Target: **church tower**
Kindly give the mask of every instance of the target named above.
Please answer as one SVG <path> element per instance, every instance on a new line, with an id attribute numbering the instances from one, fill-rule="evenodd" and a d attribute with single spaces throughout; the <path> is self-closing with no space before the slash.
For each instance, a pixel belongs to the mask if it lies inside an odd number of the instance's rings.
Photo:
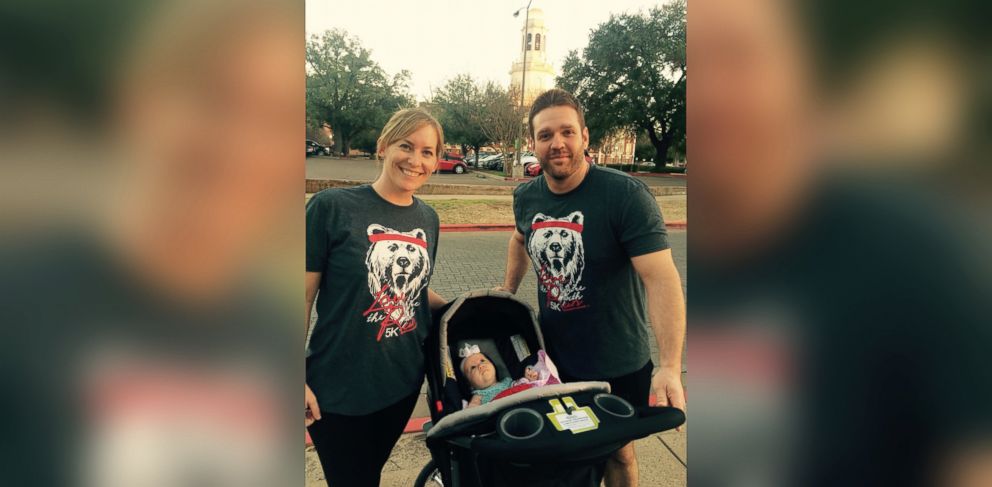
<path id="1" fill-rule="evenodd" d="M 553 68 L 547 61 L 546 51 L 548 40 L 543 11 L 538 8 L 532 8 L 527 15 L 525 25 L 521 31 L 520 48 L 517 61 L 513 63 L 511 71 L 511 88 L 519 93 L 523 84 L 525 106 L 530 106 L 533 100 L 544 91 L 554 87 L 555 83 L 555 74 Z"/>

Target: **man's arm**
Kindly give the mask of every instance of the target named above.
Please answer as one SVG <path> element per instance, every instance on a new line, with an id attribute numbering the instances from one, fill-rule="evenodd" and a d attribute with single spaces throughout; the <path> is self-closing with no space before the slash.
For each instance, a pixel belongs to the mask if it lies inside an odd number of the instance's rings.
<path id="1" fill-rule="evenodd" d="M 526 251 L 524 243 L 524 236 L 516 230 L 512 234 L 508 247 L 506 271 L 502 288 L 507 291 L 512 293 L 516 293 L 527 269 L 530 259 Z"/>
<path id="2" fill-rule="evenodd" d="M 432 290 L 433 289 L 428 288 L 428 298 L 429 306 L 431 310 L 436 310 L 443 306 L 447 303 L 447 300 L 437 293 Z"/>
<path id="3" fill-rule="evenodd" d="M 631 258 L 632 264 L 644 283 L 648 304 L 648 313 L 658 345 L 660 358 L 659 371 L 651 380 L 659 405 L 672 406 L 685 410 L 685 395 L 681 380 L 681 365 L 686 326 L 685 321 L 685 306 L 680 277 L 672 259 L 671 250 L 667 249 Z"/>

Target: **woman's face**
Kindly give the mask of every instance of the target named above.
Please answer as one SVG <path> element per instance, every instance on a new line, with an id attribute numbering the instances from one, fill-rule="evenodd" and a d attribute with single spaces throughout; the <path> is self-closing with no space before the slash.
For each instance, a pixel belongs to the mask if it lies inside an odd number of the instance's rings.
<path id="1" fill-rule="evenodd" d="M 414 192 L 425 183 L 437 166 L 438 162 L 437 145 L 438 135 L 435 129 L 430 125 L 426 125 L 386 147 L 380 154 L 384 161 L 382 173 L 380 177 L 393 189 L 399 192 Z"/>

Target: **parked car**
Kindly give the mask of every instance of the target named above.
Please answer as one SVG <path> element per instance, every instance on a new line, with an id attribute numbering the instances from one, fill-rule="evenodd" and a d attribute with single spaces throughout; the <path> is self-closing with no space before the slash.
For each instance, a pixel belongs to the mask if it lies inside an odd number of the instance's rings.
<path id="1" fill-rule="evenodd" d="M 535 177 L 540 175 L 543 171 L 539 162 L 530 162 L 524 166 L 524 171 L 527 176 Z"/>
<path id="2" fill-rule="evenodd" d="M 492 170 L 502 170 L 503 164 L 503 156 L 500 154 L 498 154 L 484 160 L 484 168 Z"/>
<path id="3" fill-rule="evenodd" d="M 524 154 L 521 158 L 521 164 L 526 167 L 528 165 L 534 163 L 538 163 L 539 161 L 536 156 L 532 155 L 527 155 L 530 153 L 524 153 Z"/>
<path id="4" fill-rule="evenodd" d="M 306 156 L 319 155 L 331 155 L 331 148 L 318 143 L 312 140 L 308 139 L 306 141 Z"/>
<path id="5" fill-rule="evenodd" d="M 451 154 L 445 154 L 439 161 L 436 172 L 449 171 L 458 174 L 464 174 L 467 170 L 467 165 L 461 157 Z"/>

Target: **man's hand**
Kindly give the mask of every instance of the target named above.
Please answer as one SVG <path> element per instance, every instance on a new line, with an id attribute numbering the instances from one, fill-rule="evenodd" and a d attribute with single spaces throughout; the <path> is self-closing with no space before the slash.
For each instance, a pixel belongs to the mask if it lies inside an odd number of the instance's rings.
<path id="1" fill-rule="evenodd" d="M 511 294 L 515 294 L 515 291 L 503 286 L 496 286 L 492 288 L 492 289 L 496 291 L 501 291 L 506 292 Z"/>
<path id="2" fill-rule="evenodd" d="M 316 421 L 321 419 L 320 410 L 315 396 L 309 386 L 305 385 L 305 404 L 306 408 L 305 419 L 305 426 L 308 427 Z"/>
<path id="3" fill-rule="evenodd" d="M 655 393 L 658 406 L 670 406 L 686 411 L 686 394 L 681 379 L 681 373 L 679 369 L 661 368 L 655 374 L 652 379 L 652 387 Z M 676 430 L 680 432 L 682 428 L 680 425 Z"/>

